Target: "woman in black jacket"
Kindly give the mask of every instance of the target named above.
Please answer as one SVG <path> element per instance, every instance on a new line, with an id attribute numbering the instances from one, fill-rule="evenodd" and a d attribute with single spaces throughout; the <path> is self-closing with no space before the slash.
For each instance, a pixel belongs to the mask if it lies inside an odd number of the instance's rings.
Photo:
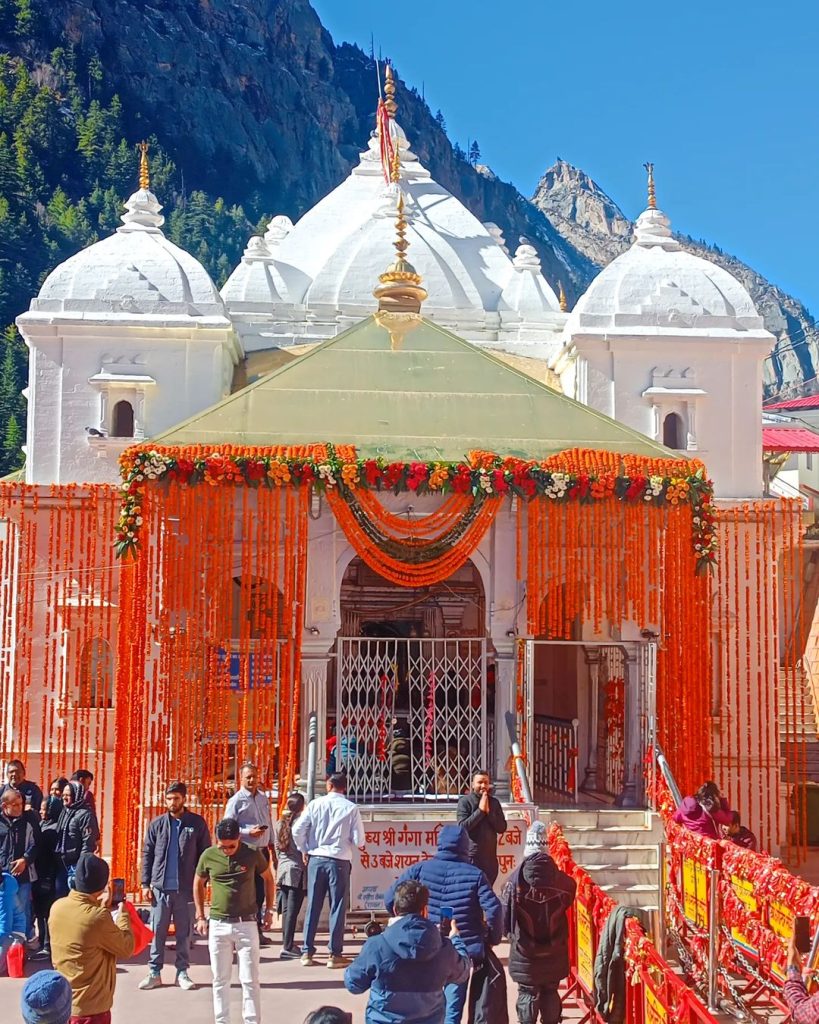
<path id="1" fill-rule="evenodd" d="M 48 918 L 51 907 L 56 898 L 56 890 L 57 876 L 60 864 L 56 849 L 58 837 L 58 823 L 63 807 L 61 795 L 68 782 L 64 777 L 52 781 L 48 794 L 42 802 L 40 812 L 41 839 L 35 863 L 37 878 L 33 885 L 33 905 L 37 926 L 41 953 L 48 955 L 50 951 L 50 945 L 48 929 Z"/>
<path id="2" fill-rule="evenodd" d="M 298 850 L 292 837 L 292 826 L 305 809 L 305 800 L 301 793 L 295 792 L 288 797 L 287 808 L 275 829 L 274 842 L 278 860 L 277 873 L 277 883 L 281 897 L 282 911 L 282 947 L 280 959 L 297 959 L 300 955 L 294 944 L 297 921 L 305 893 L 306 885 L 306 870 L 302 853 Z"/>
<path id="3" fill-rule="evenodd" d="M 68 894 L 69 889 L 74 889 L 73 881 L 75 868 L 81 854 L 85 852 L 92 853 L 96 852 L 100 836 L 96 815 L 88 806 L 85 800 L 86 793 L 82 783 L 71 781 L 65 785 L 62 794 L 63 807 L 58 821 L 57 830 L 58 835 L 56 849 L 59 859 L 56 894 L 58 898 Z"/>

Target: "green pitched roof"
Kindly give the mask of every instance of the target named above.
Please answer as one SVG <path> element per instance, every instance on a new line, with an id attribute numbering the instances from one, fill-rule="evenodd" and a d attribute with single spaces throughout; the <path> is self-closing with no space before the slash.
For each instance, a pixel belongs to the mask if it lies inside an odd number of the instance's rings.
<path id="1" fill-rule="evenodd" d="M 167 445 L 242 445 L 261 446 L 323 442 L 354 444 L 363 458 L 379 455 L 391 460 L 460 460 L 468 450 L 480 449 L 527 458 L 541 458 L 568 448 L 581 447 L 666 458 L 678 454 L 510 367 L 490 353 L 425 320 L 407 335 L 400 349 L 392 351 L 388 333 L 371 317 L 152 440 Z"/>

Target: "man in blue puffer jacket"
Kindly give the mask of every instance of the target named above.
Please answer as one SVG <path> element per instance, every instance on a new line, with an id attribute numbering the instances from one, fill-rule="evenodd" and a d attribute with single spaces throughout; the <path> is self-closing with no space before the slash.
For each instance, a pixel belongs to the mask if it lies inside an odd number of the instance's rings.
<path id="1" fill-rule="evenodd" d="M 396 886 L 407 880 L 418 880 L 429 890 L 429 920 L 436 925 L 440 922 L 442 906 L 451 908 L 461 938 L 474 966 L 483 961 L 486 944 L 495 945 L 501 941 L 503 916 L 500 902 L 480 869 L 469 862 L 469 838 L 465 829 L 458 825 L 446 825 L 440 830 L 437 856 L 412 866 L 404 872 L 386 894 L 384 901 L 391 914 Z M 445 1024 L 459 1024 L 467 996 L 468 978 L 460 982 L 447 984 L 445 991 L 446 1009 Z"/>
<path id="2" fill-rule="evenodd" d="M 429 894 L 427 888 L 414 880 L 396 885 L 393 898 L 396 918 L 383 933 L 368 939 L 359 955 L 346 970 L 344 979 L 346 988 L 355 995 L 371 990 L 365 1017 L 366 1024 L 442 1024 L 445 1010 L 444 987 L 449 984 L 463 983 L 469 978 L 471 962 L 454 920 L 448 938 L 443 937 L 438 926 L 427 920 Z"/>

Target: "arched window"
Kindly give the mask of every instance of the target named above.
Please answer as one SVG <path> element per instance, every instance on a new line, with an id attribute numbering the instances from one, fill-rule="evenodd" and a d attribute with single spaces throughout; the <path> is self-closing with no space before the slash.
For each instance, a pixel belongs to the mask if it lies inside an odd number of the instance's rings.
<path id="1" fill-rule="evenodd" d="M 677 450 L 681 450 L 686 447 L 683 441 L 683 425 L 682 418 L 676 413 L 671 412 L 666 415 L 663 421 L 663 443 L 666 447 Z"/>
<path id="2" fill-rule="evenodd" d="M 123 400 L 119 400 L 113 407 L 111 436 L 116 437 L 134 437 L 134 414 L 133 407 L 129 401 Z"/>
<path id="3" fill-rule="evenodd" d="M 109 709 L 113 707 L 114 661 L 111 645 L 105 640 L 99 637 L 94 637 L 83 645 L 81 656 L 80 673 L 80 694 L 79 705 L 85 707 Z"/>

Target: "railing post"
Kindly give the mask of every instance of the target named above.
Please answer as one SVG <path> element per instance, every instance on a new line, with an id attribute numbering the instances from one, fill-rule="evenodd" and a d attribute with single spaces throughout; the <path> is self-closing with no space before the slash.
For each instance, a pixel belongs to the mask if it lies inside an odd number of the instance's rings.
<path id="1" fill-rule="evenodd" d="M 309 715 L 308 734 L 307 784 L 307 792 L 306 799 L 308 803 L 314 799 L 315 795 L 317 767 L 317 723 L 318 717 L 316 711 L 311 711 Z"/>
<path id="2" fill-rule="evenodd" d="M 667 944 L 666 906 L 665 877 L 666 847 L 665 841 L 661 841 L 658 845 L 658 868 L 659 874 L 658 897 L 658 915 L 657 938 L 658 948 L 661 955 L 665 959 Z"/>
<path id="3" fill-rule="evenodd" d="M 713 1013 L 718 1011 L 718 946 L 719 924 L 719 880 L 720 874 L 717 868 L 711 868 L 709 872 L 710 878 L 709 907 L 708 962 L 708 1010 Z"/>
<path id="4" fill-rule="evenodd" d="M 588 690 L 588 746 L 587 759 L 582 787 L 585 792 L 595 792 L 599 789 L 598 780 L 598 758 L 599 732 L 598 721 L 599 699 L 599 677 L 600 657 L 599 650 L 595 648 L 584 650 L 589 675 Z"/>

